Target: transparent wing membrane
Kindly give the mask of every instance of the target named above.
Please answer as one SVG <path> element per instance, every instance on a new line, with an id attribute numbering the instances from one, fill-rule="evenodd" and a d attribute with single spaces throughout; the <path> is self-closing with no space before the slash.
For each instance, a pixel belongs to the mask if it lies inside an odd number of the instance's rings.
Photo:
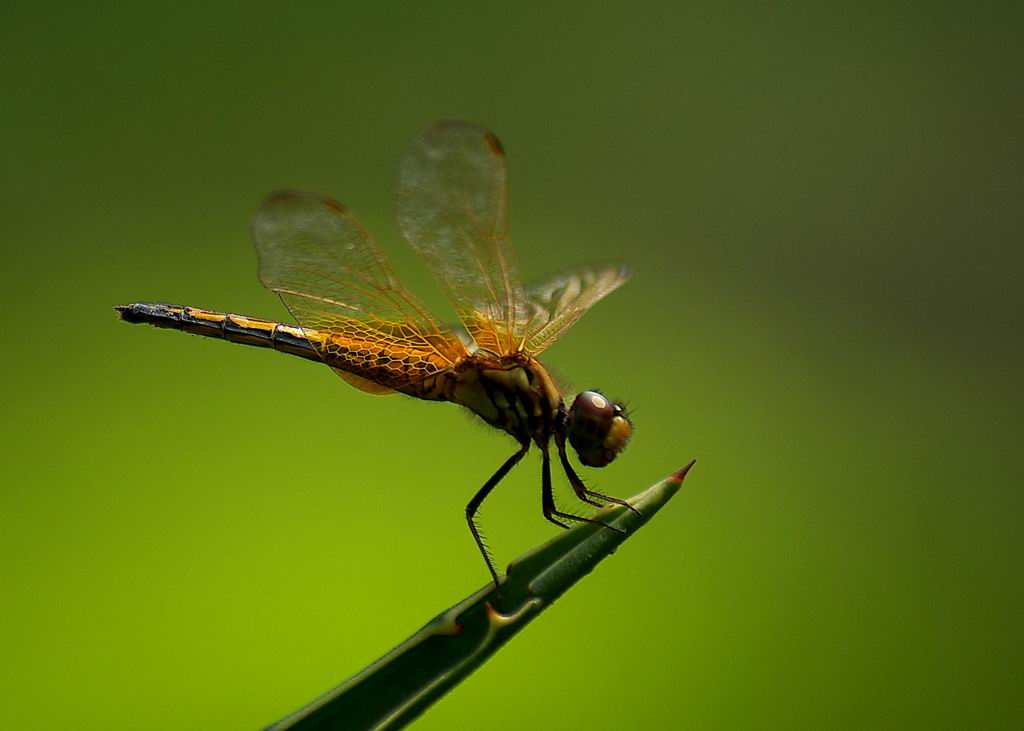
<path id="1" fill-rule="evenodd" d="M 622 285 L 630 275 L 630 269 L 624 264 L 605 264 L 582 267 L 547 276 L 527 287 L 526 296 L 530 313 L 526 350 L 532 354 L 538 354 L 551 345 L 595 303 Z"/>
<path id="2" fill-rule="evenodd" d="M 505 155 L 500 142 L 490 131 L 464 122 L 446 121 L 438 123 L 412 145 L 400 162 L 397 204 L 397 216 L 401 231 L 438 279 L 471 337 L 482 348 L 500 354 L 515 352 L 523 344 L 529 312 L 514 253 L 507 236 L 507 179 Z"/>
<path id="3" fill-rule="evenodd" d="M 372 393 L 386 393 L 428 377 L 463 361 L 475 346 L 499 355 L 523 352 L 534 356 L 549 347 L 591 306 L 626 281 L 630 270 L 619 264 L 589 266 L 554 274 L 524 289 L 508 234 L 508 201 L 506 159 L 501 144 L 491 131 L 465 122 L 443 121 L 431 128 L 408 149 L 399 166 L 397 213 L 399 228 L 445 290 L 469 336 L 470 343 L 443 324 L 400 284 L 391 266 L 374 240 L 341 204 L 316 194 L 291 192 L 274 194 L 258 211 L 253 222 L 253 235 L 259 260 L 259 276 L 264 285 L 277 292 L 323 360 L 357 388 Z"/>
<path id="4" fill-rule="evenodd" d="M 289 192 L 275 194 L 264 203 L 253 220 L 253 237 L 259 260 L 260 281 L 279 296 L 328 365 L 362 379 L 346 379 L 363 390 L 378 392 L 399 388 L 450 367 L 469 354 L 462 342 L 401 286 L 383 252 L 353 216 L 338 202 L 315 194 Z M 384 388 L 374 390 L 365 380 Z"/>

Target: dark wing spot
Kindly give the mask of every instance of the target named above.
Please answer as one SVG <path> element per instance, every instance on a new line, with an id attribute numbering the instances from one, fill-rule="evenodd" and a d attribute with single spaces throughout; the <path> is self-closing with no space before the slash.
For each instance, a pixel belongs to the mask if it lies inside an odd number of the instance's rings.
<path id="1" fill-rule="evenodd" d="M 303 194 L 296 191 L 277 191 L 279 192 L 272 193 L 266 200 L 264 206 L 278 201 L 288 201 L 298 199 L 304 197 Z"/>
<path id="2" fill-rule="evenodd" d="M 347 208 L 342 204 L 330 198 L 323 198 L 323 205 L 330 211 L 343 215 L 347 215 Z"/>
<path id="3" fill-rule="evenodd" d="M 505 157 L 505 152 L 501 143 L 494 133 L 487 131 L 484 138 L 492 154 L 497 157 Z"/>

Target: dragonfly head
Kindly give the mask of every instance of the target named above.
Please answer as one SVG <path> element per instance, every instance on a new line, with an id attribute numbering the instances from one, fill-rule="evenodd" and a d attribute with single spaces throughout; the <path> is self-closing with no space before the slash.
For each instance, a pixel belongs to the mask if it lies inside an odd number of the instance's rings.
<path id="1" fill-rule="evenodd" d="M 568 439 L 577 453 L 582 464 L 593 467 L 603 467 L 610 463 L 626 447 L 632 432 L 632 423 L 621 406 L 611 401 L 597 391 L 584 391 L 576 397 L 568 413 L 567 428 Z"/>

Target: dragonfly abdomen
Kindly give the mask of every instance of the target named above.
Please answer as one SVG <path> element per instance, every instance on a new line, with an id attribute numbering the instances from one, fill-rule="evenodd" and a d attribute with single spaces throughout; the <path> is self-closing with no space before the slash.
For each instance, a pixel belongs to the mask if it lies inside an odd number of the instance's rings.
<path id="1" fill-rule="evenodd" d="M 321 355 L 299 327 L 277 322 L 199 308 L 158 303 L 141 302 L 114 307 L 121 319 L 130 323 L 144 323 L 253 346 L 270 348 L 312 360 L 321 360 Z"/>

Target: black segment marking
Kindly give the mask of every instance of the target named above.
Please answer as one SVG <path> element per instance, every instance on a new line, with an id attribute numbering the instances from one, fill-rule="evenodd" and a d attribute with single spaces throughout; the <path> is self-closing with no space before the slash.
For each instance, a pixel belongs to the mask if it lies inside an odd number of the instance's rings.
<path id="1" fill-rule="evenodd" d="M 260 346 L 269 346 L 273 343 L 272 335 L 272 331 L 249 328 L 232 321 L 230 317 L 224 317 L 223 328 L 225 338 L 235 342 Z"/>

